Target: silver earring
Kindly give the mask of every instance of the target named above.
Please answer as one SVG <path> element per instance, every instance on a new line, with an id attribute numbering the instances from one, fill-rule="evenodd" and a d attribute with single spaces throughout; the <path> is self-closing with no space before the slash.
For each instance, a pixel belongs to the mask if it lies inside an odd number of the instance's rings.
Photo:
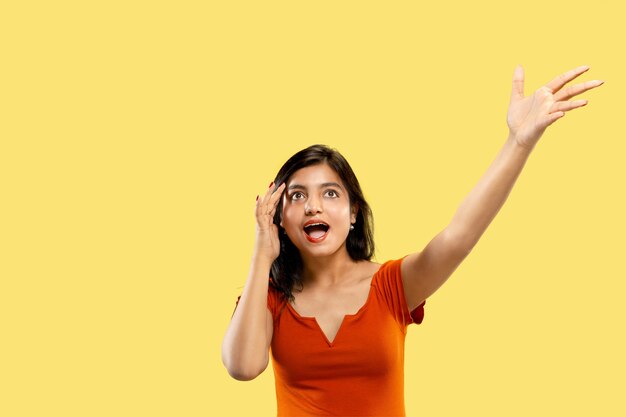
<path id="1" fill-rule="evenodd" d="M 352 223 L 350 226 L 350 230 L 354 230 L 354 226 Z"/>

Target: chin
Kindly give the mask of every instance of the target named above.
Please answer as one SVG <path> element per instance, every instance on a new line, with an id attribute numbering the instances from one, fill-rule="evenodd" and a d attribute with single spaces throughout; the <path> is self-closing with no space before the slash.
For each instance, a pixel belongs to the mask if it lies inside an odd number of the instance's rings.
<path id="1" fill-rule="evenodd" d="M 342 247 L 345 248 L 345 241 L 340 244 L 333 244 L 333 242 L 324 242 L 324 244 L 311 244 L 306 242 L 301 244 L 301 246 L 297 247 L 301 255 L 305 254 L 309 255 L 313 257 L 324 257 L 333 255 L 342 250 Z"/>

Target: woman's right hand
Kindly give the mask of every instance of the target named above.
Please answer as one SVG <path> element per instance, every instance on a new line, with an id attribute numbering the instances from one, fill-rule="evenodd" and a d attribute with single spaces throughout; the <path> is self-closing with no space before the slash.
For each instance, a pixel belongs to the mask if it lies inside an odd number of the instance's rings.
<path id="1" fill-rule="evenodd" d="M 254 251 L 254 257 L 266 259 L 271 263 L 280 255 L 280 243 L 278 235 L 278 227 L 273 222 L 275 213 L 279 200 L 282 196 L 285 185 L 284 181 L 275 191 L 272 192 L 274 183 L 272 182 L 264 196 L 257 199 L 255 212 L 257 225 L 256 228 L 256 239 Z"/>

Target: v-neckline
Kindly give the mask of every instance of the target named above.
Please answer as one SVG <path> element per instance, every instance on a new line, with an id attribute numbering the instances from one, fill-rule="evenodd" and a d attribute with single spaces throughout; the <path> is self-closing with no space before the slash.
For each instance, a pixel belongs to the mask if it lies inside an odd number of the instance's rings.
<path id="1" fill-rule="evenodd" d="M 370 303 L 373 294 L 374 280 L 380 268 L 374 273 L 371 279 L 369 291 L 367 298 L 365 302 L 359 309 L 356 313 L 352 314 L 345 314 L 341 322 L 333 340 L 331 342 L 328 337 L 321 327 L 315 316 L 303 316 L 298 313 L 288 300 L 287 302 L 288 307 L 298 318 L 313 321 L 316 325 L 329 347 L 334 347 L 337 340 L 342 330 L 347 319 L 351 319 L 356 317 L 360 315 Z"/>

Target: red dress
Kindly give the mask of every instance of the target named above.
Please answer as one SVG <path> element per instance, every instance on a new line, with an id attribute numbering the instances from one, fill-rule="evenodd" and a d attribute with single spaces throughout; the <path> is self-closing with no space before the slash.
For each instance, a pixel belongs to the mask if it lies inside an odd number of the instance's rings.
<path id="1" fill-rule="evenodd" d="M 268 293 L 268 307 L 272 312 L 274 320 L 273 336 L 270 349 L 275 377 L 278 416 L 405 416 L 404 395 L 404 349 L 407 326 L 412 323 L 419 324 L 423 321 L 425 301 L 410 312 L 406 303 L 401 275 L 401 259 L 386 261 L 372 278 L 368 299 L 355 315 L 346 315 L 333 341 L 329 341 L 314 317 L 301 317 L 290 304 L 279 297 L 280 293 L 270 286 Z"/>

